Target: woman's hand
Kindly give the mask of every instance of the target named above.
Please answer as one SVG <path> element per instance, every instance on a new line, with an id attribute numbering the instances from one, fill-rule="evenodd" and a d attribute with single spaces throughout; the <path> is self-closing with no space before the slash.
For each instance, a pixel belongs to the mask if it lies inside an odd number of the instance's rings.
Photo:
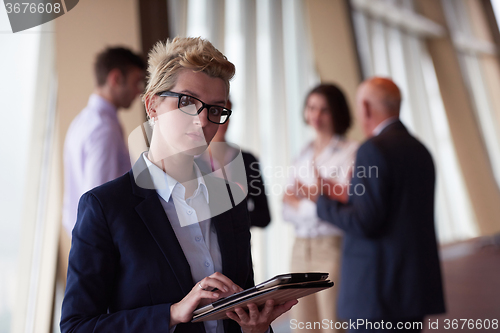
<path id="1" fill-rule="evenodd" d="M 234 283 L 227 277 L 221 273 L 217 272 L 207 277 L 206 277 L 194 286 L 190 292 L 180 301 L 171 305 L 170 312 L 170 327 L 182 323 L 188 322 L 192 319 L 194 310 L 202 303 L 208 301 L 212 302 L 220 298 L 228 296 L 243 290 L 243 289 Z"/>
<path id="2" fill-rule="evenodd" d="M 336 179 L 330 178 L 323 178 L 320 174 L 319 170 L 315 169 L 315 173 L 316 183 L 308 186 L 298 181 L 296 185 L 302 195 L 309 200 L 316 203 L 320 195 L 326 195 L 329 199 L 338 201 L 342 203 L 347 203 L 349 198 L 348 189 L 349 191 L 349 184 L 339 183 Z"/>
<path id="3" fill-rule="evenodd" d="M 226 315 L 231 319 L 237 322 L 241 327 L 243 333 L 263 333 L 267 331 L 271 322 L 284 313 L 290 310 L 290 309 L 299 302 L 296 300 L 289 301 L 284 304 L 276 306 L 274 304 L 274 300 L 268 300 L 263 309 L 259 312 L 257 305 L 253 303 L 247 304 L 248 312 L 240 307 L 235 308 L 234 312 L 227 312 Z"/>
<path id="4" fill-rule="evenodd" d="M 283 198 L 283 202 L 288 204 L 297 209 L 301 200 L 302 199 L 297 196 L 296 190 L 296 186 L 293 185 L 286 188 L 285 189 Z"/>

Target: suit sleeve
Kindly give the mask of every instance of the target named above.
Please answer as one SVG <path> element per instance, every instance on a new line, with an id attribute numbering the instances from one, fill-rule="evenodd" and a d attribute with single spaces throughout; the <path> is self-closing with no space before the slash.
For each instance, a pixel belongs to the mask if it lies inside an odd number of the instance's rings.
<path id="1" fill-rule="evenodd" d="M 169 332 L 170 304 L 164 304 L 120 311 L 110 314 L 108 310 L 111 300 L 118 272 L 119 255 L 115 249 L 105 216 L 98 200 L 92 193 L 85 193 L 80 200 L 77 222 L 73 231 L 72 246 L 70 251 L 66 290 L 63 303 L 60 327 L 62 332 L 91 332 L 95 333 L 122 332 L 134 333 L 145 332 Z"/>
<path id="2" fill-rule="evenodd" d="M 356 159 L 356 164 L 351 184 L 349 190 L 349 200 L 347 204 L 343 204 L 337 201 L 331 200 L 325 196 L 321 196 L 318 200 L 317 205 L 317 213 L 320 218 L 331 223 L 345 231 L 345 232 L 354 236 L 371 237 L 375 237 L 383 232 L 386 219 L 387 221 L 388 208 L 387 204 L 390 193 L 389 188 L 390 184 L 388 167 L 380 151 L 375 147 L 371 141 L 368 141 L 359 148 Z"/>
<path id="3" fill-rule="evenodd" d="M 249 205 L 254 209 L 249 209 L 251 225 L 259 227 L 265 227 L 270 223 L 271 219 L 267 198 L 262 177 L 261 178 L 260 164 L 254 156 L 248 153 L 244 162 L 248 167 L 246 168 L 248 185 L 248 197 Z"/>

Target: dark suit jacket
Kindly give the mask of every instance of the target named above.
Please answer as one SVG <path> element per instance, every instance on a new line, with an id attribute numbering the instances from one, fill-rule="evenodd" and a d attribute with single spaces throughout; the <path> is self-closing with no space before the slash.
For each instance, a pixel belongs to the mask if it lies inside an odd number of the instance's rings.
<path id="1" fill-rule="evenodd" d="M 128 332 L 169 332 L 170 304 L 180 301 L 194 286 L 189 266 L 155 190 L 137 186 L 132 169 L 129 173 L 94 189 L 83 195 L 80 201 L 76 226 L 73 231 L 72 246 L 69 258 L 67 285 L 62 308 L 61 332 Z M 250 237 L 247 204 L 244 199 L 235 207 L 210 219 L 216 229 L 222 257 L 223 273 L 244 289 L 254 286 L 250 247 Z M 213 177 L 204 177 L 209 193 L 227 193 L 226 183 Z M 148 182 L 149 173 L 141 156 L 133 169 L 143 171 L 135 177 L 144 183 Z M 175 332 L 204 332 L 203 323 L 177 325 Z M 223 322 L 226 332 L 241 332 L 239 325 L 230 319 Z M 209 204 L 221 206 L 222 196 L 212 195 Z M 240 188 L 235 185 L 230 187 L 235 194 Z"/>
<path id="2" fill-rule="evenodd" d="M 322 196 L 318 199 L 317 210 L 319 217 L 332 223 L 345 231 L 343 251 L 341 278 L 338 304 L 339 316 L 346 319 L 367 318 L 409 318 L 444 312 L 444 304 L 440 268 L 434 224 L 434 198 L 435 176 L 433 161 L 427 149 L 416 139 L 410 135 L 402 123 L 398 121 L 386 127 L 381 134 L 370 139 L 360 146 L 357 155 L 355 168 L 350 191 L 359 193 L 350 196 L 348 204 L 342 204 Z"/>
<path id="3" fill-rule="evenodd" d="M 240 184 L 246 186 L 248 208 L 251 226 L 261 227 L 265 227 L 270 223 L 271 219 L 267 198 L 263 181 L 261 174 L 259 161 L 250 153 L 243 151 L 229 143 L 222 142 L 218 142 L 217 145 L 226 145 L 234 154 L 224 156 L 230 160 L 225 161 L 226 165 L 231 165 L 232 173 L 238 176 L 229 179 L 236 182 L 243 182 L 243 169 L 245 173 L 246 184 Z M 212 165 L 208 162 L 210 158 L 207 151 L 201 155 L 194 159 L 203 175 L 207 175 L 213 173 Z M 237 198 L 236 202 L 241 199 L 244 198 Z"/>
<path id="4" fill-rule="evenodd" d="M 259 227 L 265 227 L 270 223 L 271 219 L 267 198 L 263 181 L 261 174 L 260 165 L 259 161 L 250 153 L 242 151 L 242 155 L 245 168 L 248 187 L 248 194 L 247 198 L 252 209 L 249 210 L 251 225 Z"/>

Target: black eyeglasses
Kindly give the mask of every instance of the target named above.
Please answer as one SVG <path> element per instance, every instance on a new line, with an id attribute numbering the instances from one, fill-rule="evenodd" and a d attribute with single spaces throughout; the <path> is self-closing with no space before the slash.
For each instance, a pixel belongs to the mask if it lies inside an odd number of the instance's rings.
<path id="1" fill-rule="evenodd" d="M 208 108 L 207 117 L 210 122 L 217 124 L 222 124 L 226 123 L 232 113 L 232 111 L 226 108 L 220 106 L 214 105 L 210 105 L 205 103 L 199 99 L 185 94 L 177 93 L 169 91 L 165 91 L 157 94 L 158 96 L 163 97 L 178 97 L 178 108 L 183 112 L 189 115 L 195 116 L 201 113 L 204 108 Z"/>

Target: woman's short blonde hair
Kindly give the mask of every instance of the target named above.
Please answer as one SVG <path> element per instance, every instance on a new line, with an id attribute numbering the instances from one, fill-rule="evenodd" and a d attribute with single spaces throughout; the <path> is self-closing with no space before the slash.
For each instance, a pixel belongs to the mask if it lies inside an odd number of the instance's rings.
<path id="1" fill-rule="evenodd" d="M 160 41 L 155 45 L 149 53 L 148 66 L 148 81 L 145 92 L 142 99 L 144 103 L 160 92 L 169 90 L 176 85 L 178 73 L 184 69 L 190 69 L 205 73 L 211 77 L 221 78 L 225 83 L 229 94 L 229 81 L 234 76 L 235 70 L 235 66 L 219 51 L 208 41 L 199 37 L 195 38 L 181 38 L 177 37 L 172 40 L 167 40 L 165 43 Z"/>

